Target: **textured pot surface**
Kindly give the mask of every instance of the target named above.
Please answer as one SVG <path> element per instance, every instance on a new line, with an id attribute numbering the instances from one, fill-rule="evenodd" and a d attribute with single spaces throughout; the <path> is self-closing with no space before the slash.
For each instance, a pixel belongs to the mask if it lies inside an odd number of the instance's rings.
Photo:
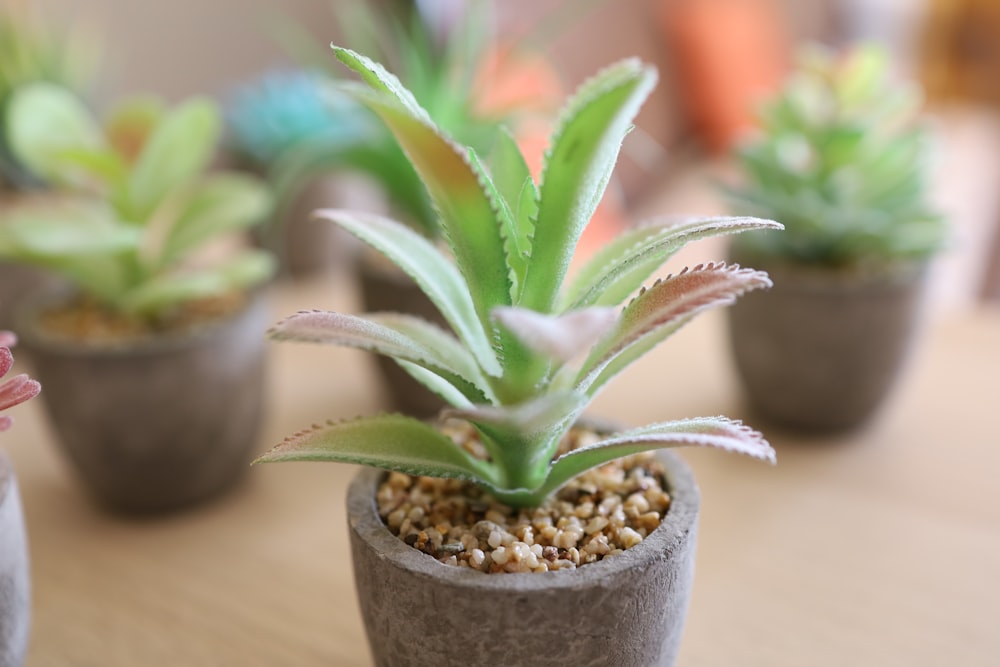
<path id="1" fill-rule="evenodd" d="M 16 478 L 7 458 L 0 452 L 0 667 L 19 667 L 23 662 L 29 634 L 30 622 L 30 582 L 29 561 L 22 509 Z"/>
<path id="2" fill-rule="evenodd" d="M 256 296 L 246 309 L 228 321 L 206 325 L 185 335 L 171 336 L 127 346 L 97 347 L 47 340 L 29 326 L 32 310 L 22 311 L 22 343 L 35 369 L 33 374 L 45 387 L 42 398 L 60 444 L 91 493 L 107 507 L 130 514 L 167 511 L 204 500 L 229 488 L 246 473 L 256 444 L 262 410 L 267 312 L 262 297 Z"/>
<path id="3" fill-rule="evenodd" d="M 433 304 L 412 280 L 393 265 L 386 265 L 368 253 L 362 253 L 359 269 L 359 279 L 364 309 L 369 312 L 396 312 L 415 315 L 447 329 L 450 327 Z M 384 390 L 388 396 L 392 409 L 418 417 L 429 417 L 437 414 L 446 404 L 443 400 L 414 379 L 394 361 L 381 355 L 375 355 L 374 360 L 377 365 Z"/>
<path id="4" fill-rule="evenodd" d="M 381 667 L 498 665 L 515 666 L 640 667 L 672 665 L 678 650 L 692 584 L 699 494 L 688 466 L 670 452 L 659 453 L 666 467 L 672 506 L 660 526 L 641 543 L 619 555 L 569 571 L 557 571 L 541 574 L 489 574 L 442 564 L 403 543 L 385 527 L 375 509 L 375 490 L 384 473 L 369 469 L 361 470 L 349 489 L 348 508 L 355 579 L 369 642 L 377 665 Z"/>
<path id="5" fill-rule="evenodd" d="M 921 266 L 910 265 L 890 272 L 852 276 L 840 272 L 800 269 L 737 256 L 738 263 L 769 271 L 775 284 L 771 290 L 745 295 L 727 310 L 731 347 L 749 404 L 761 417 L 782 426 L 805 431 L 830 432 L 856 427 L 872 416 L 888 394 L 906 358 L 920 307 L 924 273 Z"/>

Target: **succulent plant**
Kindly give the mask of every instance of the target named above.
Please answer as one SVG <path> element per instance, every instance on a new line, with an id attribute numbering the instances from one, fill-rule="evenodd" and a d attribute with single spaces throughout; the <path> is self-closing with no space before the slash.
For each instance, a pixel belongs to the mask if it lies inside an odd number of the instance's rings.
<path id="1" fill-rule="evenodd" d="M 59 193 L 5 209 L 0 216 L 0 258 L 40 266 L 62 275 L 88 296 L 111 310 L 150 319 L 179 303 L 255 284 L 271 275 L 273 261 L 266 253 L 249 249 L 195 265 L 191 258 L 209 242 L 261 220 L 271 208 L 270 196 L 262 184 L 250 176 L 207 170 L 222 125 L 215 104 L 203 99 L 192 99 L 170 110 L 153 97 L 124 100 L 101 125 L 71 91 L 53 84 L 37 83 L 19 88 L 10 100 L 8 111 L 8 142 L 18 159 Z"/>
<path id="2" fill-rule="evenodd" d="M 20 187 L 33 183 L 11 154 L 2 129 L 5 124 L 5 109 L 10 96 L 18 87 L 34 82 L 45 81 L 62 85 L 78 91 L 82 90 L 91 82 L 96 55 L 95 42 L 79 29 L 60 31 L 45 24 L 23 9 L 0 8 L 0 186 L 7 184 Z"/>
<path id="3" fill-rule="evenodd" d="M 445 252 L 403 224 L 371 214 L 336 210 L 318 212 L 382 253 L 413 278 L 450 323 L 454 335 L 415 317 L 392 313 L 354 315 L 322 311 L 300 312 L 278 323 L 269 333 L 274 339 L 346 345 L 389 356 L 452 405 L 443 416 L 465 420 L 477 429 L 489 458 L 473 458 L 430 423 L 396 414 L 320 424 L 288 438 L 258 461 L 315 460 L 361 463 L 409 473 L 466 479 L 488 487 L 498 499 L 513 505 L 535 505 L 578 473 L 616 458 L 654 448 L 689 444 L 713 446 L 773 461 L 774 452 L 761 435 L 740 423 L 719 417 L 664 422 L 625 431 L 556 457 L 559 442 L 606 383 L 702 310 L 733 301 L 740 293 L 770 285 L 765 273 L 721 264 L 700 265 L 639 288 L 662 263 L 687 242 L 706 236 L 780 227 L 776 222 L 749 218 L 716 218 L 658 221 L 622 233 L 566 280 L 575 245 L 602 195 L 631 122 L 656 80 L 656 70 L 634 59 L 617 63 L 583 85 L 563 110 L 539 184 L 534 181 L 510 135 L 502 135 L 487 166 L 474 150 L 444 135 L 401 82 L 380 65 L 352 51 L 336 47 L 336 57 L 364 79 L 351 92 L 386 123 L 411 158 L 437 208 L 450 252 Z"/>
<path id="4" fill-rule="evenodd" d="M 736 151 L 745 182 L 726 188 L 734 212 L 777 219 L 787 228 L 782 234 L 756 233 L 740 237 L 737 245 L 752 251 L 797 262 L 841 266 L 925 257 L 940 249 L 945 239 L 945 223 L 928 200 L 927 182 L 929 134 L 917 120 L 921 100 L 917 87 L 893 82 L 887 54 L 875 46 L 859 46 L 841 55 L 815 45 L 801 51 L 797 67 L 781 91 L 765 103 L 759 114 L 760 132 Z"/>
<path id="5" fill-rule="evenodd" d="M 6 410 L 22 403 L 32 398 L 40 392 L 41 388 L 39 383 L 23 373 L 7 379 L 2 380 L 12 368 L 14 360 L 10 348 L 16 344 L 16 336 L 10 331 L 0 331 L 0 410 Z M 11 427 L 12 420 L 9 416 L 0 414 L 0 431 L 5 431 Z"/>

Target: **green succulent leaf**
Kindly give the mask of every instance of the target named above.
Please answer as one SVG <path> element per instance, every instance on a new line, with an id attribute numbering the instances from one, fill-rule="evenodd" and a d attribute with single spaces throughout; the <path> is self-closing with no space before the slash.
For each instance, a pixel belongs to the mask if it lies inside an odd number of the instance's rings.
<path id="1" fill-rule="evenodd" d="M 70 154 L 89 154 L 102 152 L 107 148 L 101 129 L 91 113 L 74 93 L 58 85 L 40 82 L 26 85 L 16 90 L 7 102 L 6 117 L 7 142 L 18 160 L 43 179 L 57 185 L 72 185 L 81 183 L 80 165 L 65 162 L 64 156 Z"/>
<path id="2" fill-rule="evenodd" d="M 272 276 L 275 269 L 274 259 L 270 254 L 257 250 L 246 250 L 222 262 L 204 268 L 186 268 L 182 271 L 158 274 L 125 293 L 119 300 L 118 306 L 125 310 L 138 313 L 154 313 L 184 302 L 222 295 L 235 290 L 241 290 L 260 283 Z"/>
<path id="3" fill-rule="evenodd" d="M 489 311 L 496 305 L 511 305 L 511 285 L 497 203 L 492 200 L 484 173 L 475 169 L 468 157 L 468 151 L 441 133 L 419 107 L 414 109 L 409 98 L 395 90 L 402 87 L 394 77 L 369 59 L 342 48 L 335 48 L 338 58 L 357 72 L 377 90 L 394 96 L 355 90 L 356 97 L 378 115 L 393 133 L 406 152 L 423 181 L 441 217 L 443 233 L 469 289 L 470 294 L 484 328 L 489 329 Z"/>
<path id="4" fill-rule="evenodd" d="M 537 498 L 543 498 L 577 475 L 618 458 L 656 449 L 681 446 L 697 446 L 717 448 L 748 455 L 752 457 L 774 463 L 775 454 L 773 449 L 760 433 L 747 427 L 740 422 L 721 417 L 688 419 L 654 424 L 616 434 L 600 441 L 574 450 L 558 458 L 552 465 L 544 485 L 536 491 Z"/>
<path id="5" fill-rule="evenodd" d="M 474 361 L 463 352 L 454 337 L 424 320 L 413 316 L 393 313 L 368 314 L 365 318 L 328 311 L 302 311 L 277 323 L 269 332 L 271 339 L 342 345 L 366 350 L 420 366 L 448 382 L 473 403 L 489 402 L 489 391 Z"/>
<path id="6" fill-rule="evenodd" d="M 592 396 L 609 380 L 693 318 L 697 313 L 715 306 L 730 304 L 740 295 L 748 291 L 771 286 L 771 282 L 764 272 L 716 263 L 701 265 L 655 282 L 651 287 L 642 291 L 623 311 L 617 325 L 594 348 L 576 376 L 576 387 Z"/>
<path id="7" fill-rule="evenodd" d="M 236 173 L 219 173 L 204 177 L 186 198 L 181 212 L 171 217 L 170 226 L 166 233 L 159 259 L 162 264 L 168 264 L 188 254 L 208 241 L 228 232 L 245 228 L 261 221 L 271 209 L 272 201 L 268 191 L 259 180 Z"/>
<path id="8" fill-rule="evenodd" d="M 494 483 L 493 471 L 486 465 L 467 454 L 449 438 L 432 425 L 416 419 L 399 415 L 383 415 L 375 417 L 317 425 L 291 436 L 257 459 L 254 463 L 285 461 L 325 461 L 367 465 L 410 474 L 460 479 L 486 484 Z"/>
<path id="9" fill-rule="evenodd" d="M 405 225 L 379 215 L 329 209 L 315 212 L 318 218 L 333 222 L 381 253 L 406 273 L 422 290 L 469 349 L 484 372 L 493 376 L 499 376 L 502 370 L 496 358 L 490 339 L 477 315 L 465 281 L 449 259 L 428 240 Z"/>
<path id="10" fill-rule="evenodd" d="M 130 209 L 127 216 L 138 223 L 142 223 L 150 216 L 168 194 L 202 173 L 212 157 L 221 129 L 221 119 L 215 106 L 207 100 L 194 99 L 186 102 L 164 115 L 161 121 L 144 145 L 129 179 L 128 188 Z"/>
<path id="11" fill-rule="evenodd" d="M 542 173 L 539 205 L 531 251 L 531 260 L 526 276 L 520 305 L 543 312 L 551 310 L 581 234 L 594 213 L 609 180 L 623 140 L 639 108 L 655 84 L 657 71 L 635 59 L 629 59 L 607 69 L 582 86 L 563 113 Z"/>
<path id="12" fill-rule="evenodd" d="M 528 166 L 514 138 L 506 128 L 501 128 L 490 156 L 490 171 L 498 193 L 498 200 L 505 203 L 512 214 L 515 227 L 506 233 L 505 239 L 509 263 L 516 276 L 518 286 L 523 285 L 531 249 L 531 240 L 534 229 L 534 219 L 537 214 L 539 193 Z M 514 302 L 518 303 L 520 291 L 518 290 Z"/>
<path id="13" fill-rule="evenodd" d="M 781 230 L 784 226 L 773 221 L 747 217 L 712 217 L 708 218 L 671 218 L 653 222 L 622 233 L 593 255 L 577 274 L 574 280 L 562 295 L 559 311 L 571 310 L 593 305 L 611 305 L 620 303 L 639 288 L 645 280 L 674 254 L 690 242 L 708 237 L 760 229 Z"/>

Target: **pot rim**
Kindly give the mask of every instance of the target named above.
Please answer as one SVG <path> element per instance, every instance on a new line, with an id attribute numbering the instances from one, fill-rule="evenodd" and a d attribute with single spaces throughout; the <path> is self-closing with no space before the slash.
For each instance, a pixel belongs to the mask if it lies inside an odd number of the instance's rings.
<path id="1" fill-rule="evenodd" d="M 143 355 L 153 355 L 196 347 L 204 341 L 224 336 L 226 331 L 239 328 L 244 324 L 265 315 L 267 301 L 262 286 L 243 291 L 247 298 L 242 308 L 223 318 L 214 319 L 182 331 L 154 335 L 135 340 L 118 341 L 107 343 L 96 343 L 86 340 L 69 340 L 47 336 L 39 331 L 36 322 L 38 313 L 45 307 L 65 300 L 74 294 L 75 290 L 61 286 L 54 288 L 43 288 L 28 295 L 19 305 L 14 315 L 15 329 L 20 342 L 29 352 L 34 349 L 65 356 L 90 357 L 100 356 L 111 357 L 121 357 Z M 265 333 L 262 327 L 261 336 Z"/>
<path id="2" fill-rule="evenodd" d="M 607 582 L 611 586 L 617 577 L 675 551 L 685 542 L 684 536 L 695 531 L 700 501 L 700 494 L 691 469 L 677 454 L 663 449 L 653 453 L 665 466 L 668 493 L 671 497 L 670 508 L 658 527 L 640 543 L 615 556 L 569 570 L 560 570 L 544 573 L 513 573 L 491 574 L 468 568 L 446 565 L 408 545 L 390 532 L 378 514 L 375 501 L 376 487 L 387 472 L 376 468 L 362 468 L 352 480 L 348 490 L 347 506 L 350 529 L 379 553 L 381 558 L 414 575 L 452 586 L 456 585 L 481 590 L 485 593 L 514 590 L 527 593 L 535 591 L 579 587 L 582 581 Z"/>

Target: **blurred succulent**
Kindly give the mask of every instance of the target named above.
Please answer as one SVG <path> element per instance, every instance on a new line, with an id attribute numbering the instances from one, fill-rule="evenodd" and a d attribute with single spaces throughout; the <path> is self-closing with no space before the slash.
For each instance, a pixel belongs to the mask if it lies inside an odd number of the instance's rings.
<path id="1" fill-rule="evenodd" d="M 6 142 L 6 109 L 10 96 L 18 87 L 34 82 L 45 81 L 62 85 L 80 92 L 91 82 L 97 53 L 96 42 L 79 29 L 59 31 L 41 23 L 38 19 L 22 9 L 0 7 L 0 186 L 21 187 L 32 184 L 32 180 L 15 160 Z"/>
<path id="2" fill-rule="evenodd" d="M 41 389 L 40 384 L 25 374 L 19 374 L 11 378 L 3 379 L 11 369 L 13 365 L 13 356 L 10 348 L 16 344 L 16 336 L 10 331 L 0 331 L 0 410 L 6 410 L 22 403 L 37 395 Z M 11 427 L 12 419 L 8 416 L 0 413 L 0 431 L 5 431 Z"/>
<path id="3" fill-rule="evenodd" d="M 664 422 L 619 433 L 557 457 L 559 443 L 593 398 L 611 379 L 704 309 L 732 302 L 741 293 L 771 285 L 765 273 L 712 263 L 672 275 L 640 290 L 642 283 L 689 240 L 753 229 L 781 228 L 771 221 L 748 218 L 715 218 L 657 222 L 624 232 L 579 268 L 571 282 L 565 280 L 577 243 L 607 185 L 624 138 L 656 78 L 655 69 L 636 60 L 622 61 L 584 84 L 565 107 L 537 184 L 511 136 L 501 134 L 488 167 L 473 149 L 447 135 L 395 76 L 373 61 L 350 50 L 336 48 L 336 56 L 366 82 L 352 87 L 353 94 L 381 118 L 410 156 L 440 214 L 447 252 L 399 222 L 369 214 L 329 209 L 319 214 L 361 239 L 411 276 L 450 324 L 454 335 L 415 316 L 379 312 L 362 317 L 325 311 L 301 312 L 278 323 L 270 333 L 274 339 L 347 345 L 387 355 L 453 406 L 445 415 L 467 421 L 477 429 L 489 457 L 474 458 L 433 425 L 395 414 L 315 426 L 286 439 L 259 461 L 318 460 L 360 463 L 410 473 L 470 480 L 489 488 L 499 500 L 514 505 L 535 505 L 578 473 L 616 458 L 646 450 L 681 445 L 713 446 L 773 461 L 774 452 L 758 432 L 723 417 Z"/>
<path id="4" fill-rule="evenodd" d="M 319 144 L 329 151 L 339 151 L 369 140 L 374 132 L 383 131 L 365 110 L 352 99 L 329 86 L 326 78 L 316 73 L 303 70 L 272 71 L 234 91 L 225 107 L 225 118 L 229 129 L 228 144 L 231 150 L 255 166 L 266 168 L 287 152 L 302 144 Z"/>
<path id="5" fill-rule="evenodd" d="M 207 171 L 222 126 L 217 107 L 206 99 L 192 99 L 170 110 L 154 98 L 132 98 L 115 107 L 102 126 L 72 92 L 52 84 L 38 83 L 20 87 L 9 101 L 7 137 L 13 153 L 32 172 L 53 185 L 60 194 L 27 201 L 0 213 L 0 258 L 51 269 L 71 281 L 83 293 L 110 309 L 151 319 L 180 302 L 219 294 L 260 282 L 271 274 L 273 261 L 266 253 L 248 249 L 193 266 L 192 257 L 208 242 L 262 220 L 272 205 L 265 186 L 248 175 Z"/>
<path id="6" fill-rule="evenodd" d="M 510 124 L 521 112 L 536 112 L 552 102 L 558 92 L 556 76 L 543 62 L 521 58 L 523 51 L 507 45 L 500 56 L 490 29 L 488 2 L 477 0 L 468 4 L 449 30 L 441 32 L 427 14 L 433 3 L 425 3 L 406 14 L 375 10 L 364 0 L 353 0 L 334 4 L 336 22 L 356 50 L 373 54 L 391 66 L 435 124 L 459 141 L 486 155 L 494 144 L 502 123 Z M 302 142 L 275 163 L 272 173 L 282 198 L 308 175 L 336 168 L 355 169 L 365 173 L 382 186 L 406 221 L 426 236 L 436 238 L 441 233 L 437 217 L 414 169 L 390 133 L 377 123 L 378 137 L 364 136 L 361 143 L 332 145 L 328 142 Z M 325 44 L 321 58 L 313 40 L 296 26 L 284 24 L 283 42 L 305 65 L 324 72 L 332 84 L 342 80 L 341 74 L 329 67 Z M 510 74 L 526 79 L 529 75 L 538 80 L 531 96 L 520 96 L 503 89 L 488 99 L 484 88 L 503 83 L 498 77 Z M 340 94 L 330 93 L 335 108 L 354 117 L 356 109 L 342 104 Z M 529 62 L 531 67 L 505 68 L 501 62 Z M 490 98 L 498 102 L 491 106 L 483 103 Z M 548 95 L 538 94 L 540 89 L 548 89 Z"/>
<path id="7" fill-rule="evenodd" d="M 889 59 L 885 52 L 874 46 L 857 47 L 841 56 L 816 45 L 801 51 L 797 67 L 782 90 L 766 103 L 759 113 L 760 133 L 736 151 L 745 182 L 725 189 L 735 212 L 780 220 L 786 228 L 783 233 L 748 234 L 737 240 L 741 248 L 798 262 L 837 266 L 925 257 L 940 249 L 945 239 L 945 223 L 928 199 L 929 134 L 917 120 L 921 97 L 915 86 L 895 83 L 891 76 Z"/>

